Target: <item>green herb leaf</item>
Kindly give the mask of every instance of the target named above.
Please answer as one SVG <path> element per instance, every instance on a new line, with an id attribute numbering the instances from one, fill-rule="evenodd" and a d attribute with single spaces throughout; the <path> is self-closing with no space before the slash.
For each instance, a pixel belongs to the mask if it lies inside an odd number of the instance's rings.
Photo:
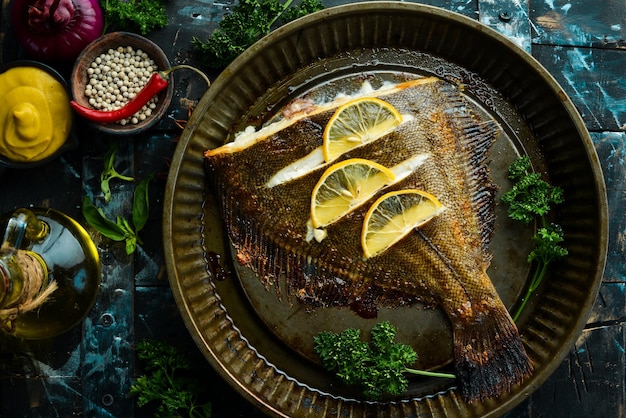
<path id="1" fill-rule="evenodd" d="M 144 364 L 146 374 L 136 379 L 130 389 L 130 393 L 137 396 L 137 406 L 142 407 L 150 403 L 157 404 L 157 412 L 156 417 L 179 417 L 185 411 L 189 417 L 207 418 L 211 417 L 211 403 L 200 404 L 198 400 L 203 394 L 203 386 L 198 382 L 189 378 L 179 376 L 178 372 L 192 369 L 187 357 L 171 346 L 154 340 L 143 340 L 137 344 L 136 349 L 138 357 Z"/>
<path id="2" fill-rule="evenodd" d="M 324 8 L 322 4 L 319 0 L 302 0 L 299 5 L 286 8 L 280 18 L 282 23 L 287 23 L 309 14 L 323 9 Z"/>
<path id="3" fill-rule="evenodd" d="M 102 210 L 96 207 L 89 198 L 85 197 L 83 204 L 83 213 L 88 223 L 105 236 L 116 241 L 125 241 L 125 248 L 128 255 L 132 254 L 136 250 L 137 244 L 142 242 L 137 234 L 145 225 L 149 216 L 149 200 L 148 185 L 155 175 L 150 175 L 141 181 L 135 189 L 133 198 L 132 217 L 132 226 L 123 216 L 117 215 L 115 223 L 108 219 Z M 131 181 L 133 178 L 121 175 L 115 170 L 114 163 L 117 147 L 113 144 L 104 156 L 103 170 L 100 177 L 102 190 L 106 201 L 111 200 L 111 193 L 109 185 L 109 181 L 113 178 L 117 178 Z"/>
<path id="4" fill-rule="evenodd" d="M 268 34 L 277 22 L 286 23 L 292 20 L 324 8 L 319 0 L 303 0 L 299 6 L 291 6 L 293 0 L 287 0 L 284 4 L 277 0 L 240 0 L 229 15 L 224 16 L 217 29 L 204 41 L 196 37 L 192 38 L 192 44 L 202 55 L 203 61 L 212 68 L 223 68 L 264 35 Z"/>
<path id="5" fill-rule="evenodd" d="M 126 219 L 118 215 L 116 219 L 116 222 L 120 229 L 124 231 L 125 235 L 125 248 L 127 255 L 131 255 L 136 249 L 137 241 L 137 237 L 136 233 L 133 228 Z"/>
<path id="6" fill-rule="evenodd" d="M 369 344 L 360 340 L 360 331 L 350 328 L 338 333 L 324 332 L 317 334 L 314 338 L 314 348 L 326 369 L 335 372 L 338 377 L 347 384 L 360 386 L 365 396 L 371 399 L 379 399 L 385 393 L 398 395 L 405 391 L 408 385 L 408 380 L 403 373 L 408 373 L 447 378 L 455 378 L 453 374 L 434 372 L 427 372 L 408 368 L 407 365 L 413 364 L 417 359 L 417 354 L 409 345 L 394 342 L 397 330 L 388 322 L 380 322 L 371 329 L 371 340 Z"/>
<path id="7" fill-rule="evenodd" d="M 102 4 L 103 11 L 105 19 L 105 25 L 104 32 L 115 30 L 122 31 L 136 32 L 145 35 L 153 30 L 165 27 L 168 23 L 168 19 L 167 12 L 165 8 L 165 2 L 160 0 L 105 0 Z"/>
<path id="8" fill-rule="evenodd" d="M 530 172 L 530 160 L 527 155 L 516 160 L 509 168 L 509 178 L 517 181 L 511 189 L 502 196 L 502 201 L 509 205 L 508 213 L 511 218 L 529 224 L 538 217 L 542 217 L 546 215 L 554 204 L 559 204 L 563 202 L 563 191 L 560 187 L 555 187 L 543 180 L 539 174 Z"/>
<path id="9" fill-rule="evenodd" d="M 564 193 L 563 189 L 551 185 L 540 177 L 539 173 L 531 173 L 531 164 L 529 156 L 523 156 L 514 161 L 509 168 L 509 178 L 515 182 L 509 191 L 503 194 L 502 201 L 509 205 L 508 213 L 511 218 L 529 224 L 538 219 L 540 226 L 532 238 L 535 247 L 528 255 L 528 262 L 533 264 L 532 277 L 520 305 L 513 315 L 513 319 L 517 321 L 532 294 L 538 287 L 547 273 L 549 265 L 554 261 L 568 254 L 567 249 L 559 245 L 564 239 L 563 229 L 557 224 L 546 226 L 546 216 L 555 204 L 564 203 Z"/>
<path id="10" fill-rule="evenodd" d="M 125 237 L 127 237 L 135 235 L 134 231 L 132 227 L 128 222 L 126 219 L 119 215 L 117 215 L 116 218 L 116 223 L 121 230 L 124 231 Z"/>
<path id="11" fill-rule="evenodd" d="M 112 196 L 111 195 L 110 185 L 109 183 L 111 179 L 115 178 L 126 181 L 131 181 L 135 180 L 131 177 L 120 175 L 116 170 L 114 166 L 114 161 L 116 156 L 117 150 L 117 145 L 111 145 L 107 151 L 103 158 L 103 162 L 104 166 L 100 176 L 100 181 L 101 189 L 105 202 L 110 202 Z"/>
<path id="12" fill-rule="evenodd" d="M 149 198 L 148 187 L 150 182 L 154 176 L 150 175 L 140 182 L 140 184 L 135 188 L 132 212 L 132 218 L 136 233 L 143 229 L 149 217 Z"/>
<path id="13" fill-rule="evenodd" d="M 536 260 L 542 263 L 549 264 L 552 260 L 566 256 L 568 254 L 568 250 L 558 245 L 564 241 L 563 231 L 561 227 L 555 223 L 546 227 L 539 228 L 533 237 L 533 241 L 535 244 L 535 248 L 530 253 L 528 257 L 528 263 Z"/>
<path id="14" fill-rule="evenodd" d="M 133 254 L 136 249 L 137 245 L 137 239 L 136 235 L 132 235 L 134 236 L 130 236 L 126 237 L 125 242 L 125 246 L 126 254 L 129 255 Z"/>
<path id="15" fill-rule="evenodd" d="M 82 212 L 88 224 L 94 228 L 104 236 L 115 241 L 121 241 L 126 239 L 126 232 L 116 223 L 107 218 L 102 209 L 96 207 L 86 195 L 83 200 Z"/>

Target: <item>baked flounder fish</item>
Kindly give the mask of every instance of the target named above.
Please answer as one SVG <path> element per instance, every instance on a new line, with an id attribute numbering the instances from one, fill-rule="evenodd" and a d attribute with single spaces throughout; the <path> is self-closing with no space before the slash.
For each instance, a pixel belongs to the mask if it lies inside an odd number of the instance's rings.
<path id="1" fill-rule="evenodd" d="M 232 143 L 204 152 L 208 176 L 218 198 L 228 235 L 236 251 L 238 262 L 252 269 L 268 287 L 284 276 L 289 293 L 307 305 L 323 307 L 350 307 L 363 316 L 374 316 L 377 307 L 395 307 L 420 302 L 443 307 L 451 322 L 453 330 L 455 365 L 464 398 L 469 401 L 498 396 L 533 372 L 516 327 L 486 273 L 490 260 L 488 246 L 494 223 L 495 187 L 488 179 L 486 157 L 497 131 L 495 124 L 482 122 L 471 112 L 455 85 L 433 78 L 421 78 L 367 92 L 368 96 L 377 97 L 393 105 L 403 116 L 403 121 L 390 133 L 346 153 L 337 159 L 364 158 L 389 167 L 408 167 L 401 179 L 372 198 L 372 202 L 383 193 L 398 189 L 421 189 L 434 195 L 446 208 L 443 212 L 378 256 L 365 258 L 359 242 L 364 215 L 370 205 L 364 204 L 328 227 L 322 240 L 311 239 L 310 212 L 311 193 L 328 164 L 320 157 L 323 131 L 333 112 L 347 98 L 339 98 L 330 103 L 312 105 L 300 100 L 285 108 L 283 117 L 255 132 L 242 132 Z"/>

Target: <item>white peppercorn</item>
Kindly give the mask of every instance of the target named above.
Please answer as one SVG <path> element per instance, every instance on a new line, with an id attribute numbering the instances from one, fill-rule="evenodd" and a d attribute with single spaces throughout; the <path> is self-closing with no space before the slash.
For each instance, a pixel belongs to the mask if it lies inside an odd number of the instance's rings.
<path id="1" fill-rule="evenodd" d="M 85 94 L 91 106 L 96 109 L 106 111 L 119 109 L 129 102 L 146 84 L 156 69 L 155 62 L 144 51 L 128 46 L 121 46 L 115 49 L 110 49 L 94 59 L 87 69 L 88 82 L 85 88 Z M 154 96 L 141 110 L 131 117 L 118 122 L 122 125 L 139 123 L 152 115 L 159 97 Z"/>

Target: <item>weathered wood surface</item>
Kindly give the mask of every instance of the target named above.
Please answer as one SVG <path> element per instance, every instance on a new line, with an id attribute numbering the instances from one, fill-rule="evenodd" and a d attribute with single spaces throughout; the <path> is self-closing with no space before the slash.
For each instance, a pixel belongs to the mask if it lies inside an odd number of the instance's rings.
<path id="1" fill-rule="evenodd" d="M 88 129 L 79 131 L 80 147 L 38 170 L 6 171 L 0 179 L 0 213 L 20 207 L 40 206 L 57 208 L 84 223 L 80 209 L 83 193 L 96 198 L 103 154 L 112 142 L 118 142 L 118 169 L 138 181 L 151 173 L 160 173 L 150 186 L 151 217 L 141 236 L 145 242 L 132 257 L 126 256 L 123 245 L 95 237 L 103 267 L 102 286 L 95 305 L 82 325 L 55 339 L 26 342 L 0 336 L 0 417 L 138 417 L 151 415 L 135 408 L 127 389 L 140 371 L 133 353 L 133 343 L 145 338 L 163 339 L 188 351 L 196 360 L 198 377 L 212 390 L 215 417 L 254 417 L 263 415 L 234 392 L 203 360 L 181 321 L 165 275 L 161 239 L 162 200 L 168 163 L 180 132 L 175 119 L 186 119 L 188 106 L 194 103 L 203 89 L 201 81 L 186 73 L 176 77 L 174 102 L 165 119 L 148 135 L 130 139 L 119 139 L 95 134 Z M 507 418 L 567 416 L 572 417 L 625 417 L 626 277 L 626 165 L 624 161 L 626 150 L 626 1 L 620 0 L 428 0 L 421 3 L 442 7 L 477 20 L 502 33 L 538 59 L 558 81 L 579 110 L 592 135 L 604 172 L 609 200 L 610 222 L 609 251 L 603 284 L 595 308 L 580 338 L 555 373 L 523 403 L 507 414 Z M 192 36 L 204 37 L 217 26 L 222 16 L 235 2 L 172 0 L 168 5 L 170 26 L 149 35 L 163 47 L 172 63 L 198 63 L 189 46 Z M 107 211 L 129 217 L 133 183 L 113 182 L 114 198 Z M 21 57 L 6 28 L 9 0 L 3 0 L 1 62 Z M 349 0 L 326 0 L 324 5 L 346 4 Z"/>
<path id="2" fill-rule="evenodd" d="M 602 48 L 624 48 L 626 39 L 626 2 L 622 0 L 604 0 L 600 2 L 592 0 L 577 0 L 573 1 L 561 0 L 547 0 L 543 1 L 532 1 L 529 14 L 532 22 L 532 40 L 534 44 L 557 45 Z"/>

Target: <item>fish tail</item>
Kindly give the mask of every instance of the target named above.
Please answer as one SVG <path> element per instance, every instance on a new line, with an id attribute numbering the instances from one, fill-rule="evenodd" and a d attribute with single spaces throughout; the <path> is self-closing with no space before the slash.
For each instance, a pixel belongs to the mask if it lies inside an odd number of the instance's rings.
<path id="1" fill-rule="evenodd" d="M 526 377 L 532 373 L 533 368 L 521 341 L 516 327 L 506 309 L 497 307 L 481 313 L 469 323 L 457 324 L 454 334 L 454 340 L 456 368 L 461 386 L 462 395 L 466 401 L 471 402 L 491 398 L 510 391 L 513 386 L 522 382 Z"/>

